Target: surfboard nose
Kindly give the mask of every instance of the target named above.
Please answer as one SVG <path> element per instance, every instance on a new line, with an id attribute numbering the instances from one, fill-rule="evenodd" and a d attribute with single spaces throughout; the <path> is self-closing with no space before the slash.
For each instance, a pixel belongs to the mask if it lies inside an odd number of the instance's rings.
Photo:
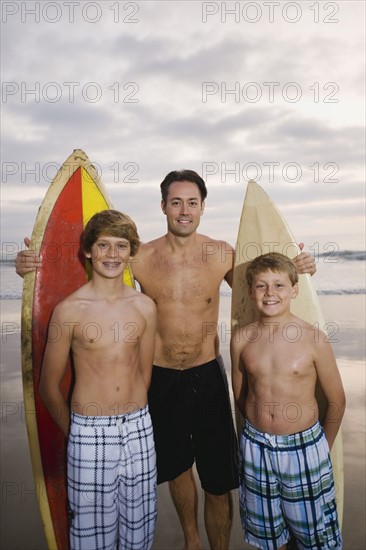
<path id="1" fill-rule="evenodd" d="M 255 205 L 257 206 L 269 201 L 269 197 L 265 191 L 259 186 L 255 180 L 252 179 L 248 181 L 245 199 L 245 203 L 250 206 Z"/>

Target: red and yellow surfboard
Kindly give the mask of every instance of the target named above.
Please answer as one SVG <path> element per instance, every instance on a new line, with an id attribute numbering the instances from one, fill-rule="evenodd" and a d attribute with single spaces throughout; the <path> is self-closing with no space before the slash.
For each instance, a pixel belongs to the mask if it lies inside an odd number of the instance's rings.
<path id="1" fill-rule="evenodd" d="M 107 192 L 96 171 L 83 151 L 75 150 L 62 166 L 49 187 L 36 219 L 30 247 L 42 256 L 42 267 L 34 273 L 25 274 L 22 301 L 22 364 L 24 400 L 29 443 L 38 500 L 48 546 L 53 550 L 65 550 L 69 549 L 66 474 L 66 439 L 51 417 L 38 395 L 38 387 L 49 322 L 54 307 L 65 297 L 87 282 L 88 276 L 84 257 L 80 250 L 81 235 L 87 222 L 95 213 L 113 207 Z M 64 394 L 68 399 L 72 383 L 72 366 L 69 362 L 62 384 Z M 133 287 L 132 273 L 128 267 L 124 274 L 124 282 Z"/>

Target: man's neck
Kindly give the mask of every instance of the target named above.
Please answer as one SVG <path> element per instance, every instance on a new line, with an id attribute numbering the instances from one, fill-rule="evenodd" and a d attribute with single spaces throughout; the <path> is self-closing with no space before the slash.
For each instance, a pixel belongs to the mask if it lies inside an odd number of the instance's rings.
<path id="1" fill-rule="evenodd" d="M 190 235 L 184 236 L 176 235 L 172 232 L 168 231 L 165 237 L 166 242 L 173 252 L 176 251 L 182 251 L 182 250 L 186 251 L 190 249 L 196 248 L 198 240 L 198 235 L 196 231 Z"/>

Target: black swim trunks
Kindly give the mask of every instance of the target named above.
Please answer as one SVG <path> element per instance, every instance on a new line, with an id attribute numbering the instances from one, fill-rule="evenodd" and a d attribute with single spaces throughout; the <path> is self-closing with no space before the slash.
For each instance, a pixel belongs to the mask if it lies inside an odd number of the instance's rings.
<path id="1" fill-rule="evenodd" d="M 238 487 L 237 440 L 232 417 L 226 374 L 219 358 L 200 366 L 182 370 L 154 366 L 149 394 L 149 408 L 153 424 L 155 444 L 157 455 L 158 483 L 172 480 L 191 467 L 195 461 L 202 488 L 211 494 L 220 495 Z"/>

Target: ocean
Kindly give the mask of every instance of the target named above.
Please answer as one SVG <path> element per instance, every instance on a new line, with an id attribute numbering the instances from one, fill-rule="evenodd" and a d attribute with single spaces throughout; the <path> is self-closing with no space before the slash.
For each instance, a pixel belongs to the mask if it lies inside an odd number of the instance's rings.
<path id="1" fill-rule="evenodd" d="M 315 257 L 317 268 L 317 273 L 312 279 L 316 290 L 319 295 L 358 294 L 366 294 L 366 251 L 353 251 L 345 250 L 327 254 L 325 253 L 320 254 Z M 0 260 L 0 300 L 21 300 L 22 290 L 22 279 L 16 275 L 13 260 Z M 231 290 L 224 282 L 221 288 L 221 294 L 225 296 L 231 295 Z"/>

